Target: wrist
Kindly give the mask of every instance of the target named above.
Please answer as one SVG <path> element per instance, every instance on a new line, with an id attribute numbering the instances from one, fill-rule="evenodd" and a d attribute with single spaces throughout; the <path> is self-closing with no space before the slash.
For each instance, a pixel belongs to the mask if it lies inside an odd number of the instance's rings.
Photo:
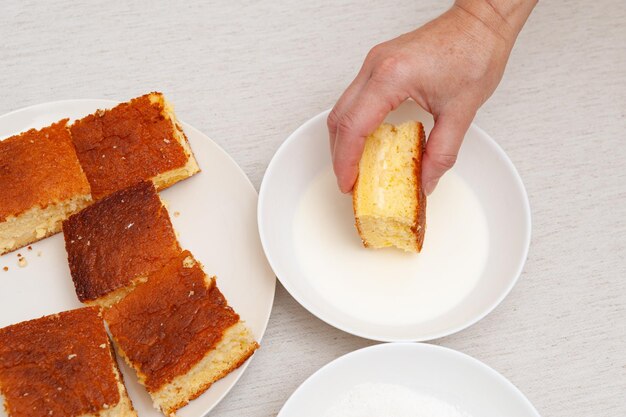
<path id="1" fill-rule="evenodd" d="M 512 48 L 516 38 L 538 0 L 456 0 L 453 7 L 456 12 L 467 20 L 472 20 L 496 36 L 502 39 Z"/>

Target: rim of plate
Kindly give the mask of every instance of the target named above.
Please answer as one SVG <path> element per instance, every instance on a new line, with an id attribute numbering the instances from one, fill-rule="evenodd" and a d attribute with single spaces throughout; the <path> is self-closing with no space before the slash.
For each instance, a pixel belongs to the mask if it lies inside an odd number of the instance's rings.
<path id="1" fill-rule="evenodd" d="M 381 351 L 399 349 L 414 350 L 417 354 L 421 351 L 440 351 L 447 355 L 455 356 L 476 366 L 499 381 L 513 392 L 539 417 L 539 413 L 530 401 L 518 387 L 496 370 L 483 362 L 467 354 L 454 349 L 429 343 L 411 342 L 396 342 L 392 343 L 382 343 L 358 349 L 347 353 L 327 363 L 317 370 L 302 382 L 292 393 L 279 412 L 277 417 L 281 417 L 282 412 L 294 399 L 297 393 L 307 385 L 315 382 L 323 373 L 330 372 L 338 366 L 345 360 L 354 356 L 358 356 L 373 351 Z"/>
<path id="2" fill-rule="evenodd" d="M 57 100 L 31 105 L 11 111 L 0 116 L 0 123 L 4 118 L 20 112 L 33 110 L 39 107 L 83 102 L 88 103 L 99 102 L 105 104 L 118 104 L 123 102 L 110 99 L 84 99 L 69 99 Z M 181 119 L 178 121 L 186 127 L 195 130 L 211 142 L 222 155 L 232 162 L 238 172 L 245 178 L 245 182 L 250 189 L 258 196 L 257 191 L 247 175 L 231 155 L 226 152 L 221 146 L 207 135 Z M 239 368 L 243 371 L 238 374 L 230 387 L 223 393 L 216 400 L 204 413 L 205 416 L 212 411 L 230 392 L 235 386 L 243 375 L 254 358 L 254 354 Z M 264 323 L 261 334 L 257 335 L 259 345 L 266 333 L 273 306 L 275 297 L 276 279 L 272 281 L 274 289 L 271 293 L 270 307 L 263 321 Z"/>
<path id="3" fill-rule="evenodd" d="M 267 259 L 277 278 L 295 300 L 308 311 L 324 322 L 340 330 L 359 337 L 382 342 L 420 342 L 438 339 L 457 333 L 477 323 L 493 311 L 508 295 L 519 280 L 528 256 L 531 241 L 532 221 L 530 204 L 527 192 L 518 171 L 512 161 L 496 141 L 482 129 L 472 122 L 470 129 L 475 129 L 496 152 L 513 174 L 515 186 L 523 197 L 525 217 L 528 227 L 524 236 L 524 251 L 517 264 L 515 276 L 497 298 L 480 314 L 468 320 L 462 324 L 449 329 L 422 335 L 418 337 L 400 338 L 386 337 L 350 328 L 329 317 L 322 312 L 318 311 L 303 299 L 289 280 L 283 280 L 279 273 L 280 269 L 279 264 L 267 248 L 265 226 L 262 219 L 265 214 L 265 196 L 268 185 L 267 179 L 274 175 L 278 162 L 288 145 L 299 137 L 299 133 L 310 125 L 317 123 L 320 118 L 326 118 L 332 110 L 328 109 L 314 116 L 301 125 L 283 141 L 273 156 L 266 170 L 260 187 L 257 214 L 257 222 L 262 245 Z"/>

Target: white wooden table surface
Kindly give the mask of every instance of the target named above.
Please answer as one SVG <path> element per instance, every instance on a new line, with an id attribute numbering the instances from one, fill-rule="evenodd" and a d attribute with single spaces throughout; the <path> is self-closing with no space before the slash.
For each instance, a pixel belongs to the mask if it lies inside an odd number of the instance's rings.
<path id="1" fill-rule="evenodd" d="M 521 280 L 504 302 L 483 321 L 457 334 L 433 342 L 473 355 L 501 372 L 525 393 L 543 416 L 574 417 L 625 416 L 626 408 L 626 3 L 621 0 L 579 1 L 539 3 L 517 43 L 501 86 L 477 116 L 477 123 L 500 143 L 518 167 L 530 197 L 533 220 L 532 246 Z M 47 1 L 3 0 L 0 10 L 0 114 L 32 104 L 70 98 L 106 98 L 124 100 L 154 90 L 161 90 L 174 102 L 179 116 L 213 138 L 239 163 L 257 188 L 273 153 L 288 134 L 308 118 L 331 106 L 355 74 L 370 46 L 418 26 L 442 12 L 449 3 L 432 0 L 363 2 L 355 0 L 305 2 L 287 1 L 230 1 Z M 374 343 L 335 330 L 307 312 L 279 285 L 264 345 L 237 386 L 210 415 L 225 417 L 274 416 L 296 387 L 322 365 L 343 354 Z"/>

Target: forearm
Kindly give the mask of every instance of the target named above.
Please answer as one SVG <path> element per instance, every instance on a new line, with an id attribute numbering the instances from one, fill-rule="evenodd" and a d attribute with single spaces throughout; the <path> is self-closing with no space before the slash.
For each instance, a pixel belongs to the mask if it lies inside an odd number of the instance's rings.
<path id="1" fill-rule="evenodd" d="M 538 0 L 456 0 L 454 6 L 459 12 L 474 18 L 482 24 L 512 45 L 536 4 Z"/>

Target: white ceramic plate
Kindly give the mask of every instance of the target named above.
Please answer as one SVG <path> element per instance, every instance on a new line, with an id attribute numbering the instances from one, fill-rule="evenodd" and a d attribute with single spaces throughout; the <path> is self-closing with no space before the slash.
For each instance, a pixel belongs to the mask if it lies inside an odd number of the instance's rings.
<path id="1" fill-rule="evenodd" d="M 189 125 L 182 123 L 202 172 L 162 192 L 161 196 L 167 203 L 171 219 L 182 247 L 190 250 L 204 265 L 207 273 L 217 275 L 219 287 L 233 307 L 247 323 L 258 341 L 264 334 L 273 302 L 275 286 L 275 278 L 265 259 L 259 240 L 255 215 L 257 195 L 252 185 L 233 159 L 208 137 Z M 24 248 L 0 257 L 0 327 L 60 311 L 81 307 L 76 297 L 70 275 L 62 233 L 32 244 L 32 251 Z M 117 103 L 107 100 L 72 100 L 48 103 L 25 108 L 0 117 L 0 139 L 28 129 L 42 127 L 62 118 L 78 118 L 102 108 L 110 108 Z M 249 362 L 215 384 L 205 393 L 178 412 L 181 417 L 202 416 L 209 412 L 231 389 L 246 369 Z M 119 360 L 131 399 L 140 416 L 163 416 L 153 408 L 147 392 L 138 384 L 133 371 Z M 29 263 L 24 269 L 17 266 L 17 253 L 24 255 Z M 4 266 L 10 267 L 8 272 L 1 271 Z"/>
<path id="2" fill-rule="evenodd" d="M 463 329 L 478 321 L 496 307 L 511 290 L 519 276 L 526 258 L 530 240 L 530 209 L 525 189 L 514 166 L 498 145 L 484 131 L 473 125 L 469 130 L 455 167 L 442 180 L 436 191 L 428 198 L 424 247 L 420 254 L 412 254 L 393 249 L 376 250 L 363 248 L 354 226 L 351 196 L 342 195 L 337 189 L 332 171 L 326 124 L 327 111 L 314 117 L 299 128 L 284 142 L 271 161 L 261 186 L 258 214 L 260 235 L 267 258 L 280 281 L 295 299 L 316 316 L 337 328 L 359 336 L 382 341 L 419 341 L 442 337 Z M 415 119 L 422 121 L 428 134 L 433 124 L 432 117 L 410 100 L 390 114 L 387 120 L 394 123 Z"/>
<path id="3" fill-rule="evenodd" d="M 277 417 L 323 417 L 326 412 L 352 389 L 361 384 L 391 384 L 407 388 L 416 394 L 435 398 L 459 409 L 473 417 L 541 417 L 526 397 L 510 382 L 499 373 L 476 359 L 454 350 L 434 345 L 418 343 L 394 343 L 376 345 L 349 353 L 329 363 L 313 374 L 292 394 L 279 413 Z"/>

